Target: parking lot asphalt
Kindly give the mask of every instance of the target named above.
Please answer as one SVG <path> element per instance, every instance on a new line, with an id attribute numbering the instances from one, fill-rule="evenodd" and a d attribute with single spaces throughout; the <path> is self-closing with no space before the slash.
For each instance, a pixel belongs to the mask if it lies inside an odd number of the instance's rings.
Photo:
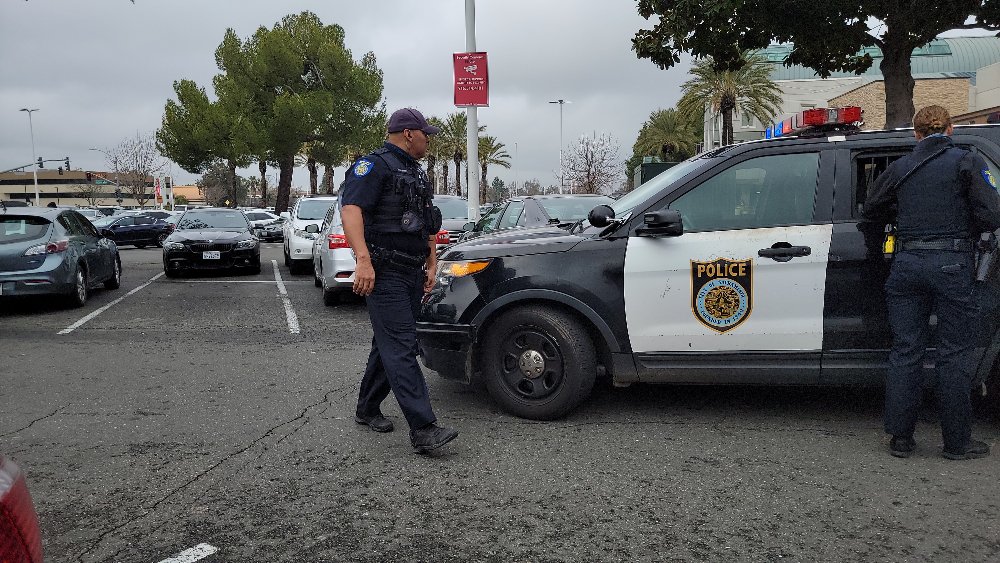
<path id="1" fill-rule="evenodd" d="M 482 391 L 427 375 L 434 407 L 442 423 L 458 428 L 462 435 L 436 456 L 413 454 L 399 409 L 390 397 L 383 410 L 396 424 L 396 432 L 378 435 L 353 422 L 357 386 L 372 336 L 363 302 L 354 299 L 326 308 L 311 276 L 292 276 L 281 263 L 281 244 L 264 244 L 260 275 L 219 274 L 176 279 L 163 278 L 159 249 L 122 248 L 123 286 L 117 291 L 96 290 L 84 309 L 70 309 L 44 302 L 0 302 L 0 449 L 25 469 L 42 526 L 46 562 L 160 562 L 205 543 L 215 549 L 200 561 L 892 561 L 994 561 L 1000 551 L 1000 455 L 960 463 L 941 459 L 938 427 L 930 413 L 919 423 L 917 453 L 908 460 L 889 457 L 881 427 L 881 394 L 873 390 L 647 386 L 618 389 L 599 383 L 592 398 L 566 419 L 544 423 L 518 419 L 499 411 Z M 1000 433 L 996 420 L 979 422 L 975 434 L 996 447 Z"/>

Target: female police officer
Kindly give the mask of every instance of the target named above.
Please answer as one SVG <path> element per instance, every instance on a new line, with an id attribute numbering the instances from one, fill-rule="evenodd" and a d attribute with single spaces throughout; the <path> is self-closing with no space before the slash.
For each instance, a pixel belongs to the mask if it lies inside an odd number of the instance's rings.
<path id="1" fill-rule="evenodd" d="M 978 156 L 953 145 L 951 118 L 943 107 L 932 105 L 919 110 L 912 121 L 917 143 L 912 153 L 892 163 L 879 178 L 864 208 L 863 223 L 877 225 L 896 224 L 896 251 L 885 288 L 889 320 L 893 338 L 886 389 L 885 430 L 892 435 L 889 452 L 895 457 L 908 457 L 916 447 L 913 437 L 921 395 L 923 355 L 930 338 L 929 318 L 933 310 L 937 315 L 936 393 L 944 443 L 943 457 L 955 460 L 989 455 L 989 445 L 971 438 L 972 423 L 970 393 L 973 370 L 971 354 L 975 339 L 974 263 L 973 240 L 982 233 L 1000 228 L 1000 196 L 986 163 Z"/>
<path id="2" fill-rule="evenodd" d="M 430 125 L 419 111 L 407 108 L 394 111 L 389 120 L 385 145 L 357 161 L 350 170 L 340 192 L 344 230 L 357 261 L 353 290 L 366 298 L 374 335 L 367 366 L 361 383 L 355 420 L 379 432 L 391 432 L 394 425 L 381 414 L 380 405 L 392 390 L 410 427 L 411 444 L 420 453 L 439 448 L 455 438 L 458 431 L 436 425 L 425 380 L 417 360 L 415 320 L 422 294 L 433 288 L 436 265 L 435 235 L 440 226 L 440 218 L 431 204 L 433 194 L 426 175 L 417 161 L 427 153 L 429 136 L 438 133 L 440 129 Z"/>

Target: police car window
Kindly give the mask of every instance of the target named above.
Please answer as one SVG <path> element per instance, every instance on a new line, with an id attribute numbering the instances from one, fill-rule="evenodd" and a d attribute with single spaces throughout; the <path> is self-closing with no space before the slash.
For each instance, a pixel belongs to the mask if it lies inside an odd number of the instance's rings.
<path id="1" fill-rule="evenodd" d="M 685 231 L 715 231 L 806 224 L 812 220 L 819 165 L 819 153 L 799 153 L 758 157 L 739 163 L 715 175 L 672 202 L 669 207 L 681 211 Z"/>
<path id="2" fill-rule="evenodd" d="M 490 232 L 496 229 L 496 226 L 501 214 L 506 206 L 502 205 L 498 205 L 485 214 L 478 223 L 475 230 L 483 232 Z"/>
<path id="3" fill-rule="evenodd" d="M 523 210 L 524 204 L 522 201 L 511 201 L 499 223 L 498 228 L 503 229 L 510 228 L 516 226 L 518 220 Z"/>
<path id="4" fill-rule="evenodd" d="M 887 169 L 890 164 L 908 152 L 908 151 L 889 153 L 865 154 L 854 157 L 855 170 L 853 191 L 855 203 L 854 208 L 855 217 L 859 217 L 865 201 L 872 190 L 879 176 Z"/>

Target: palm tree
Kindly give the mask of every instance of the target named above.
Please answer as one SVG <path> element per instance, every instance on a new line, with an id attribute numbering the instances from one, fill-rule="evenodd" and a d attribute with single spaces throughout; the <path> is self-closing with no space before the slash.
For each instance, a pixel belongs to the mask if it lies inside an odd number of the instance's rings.
<path id="1" fill-rule="evenodd" d="M 485 190 L 488 185 L 487 180 L 487 170 L 489 165 L 495 165 L 510 169 L 510 156 L 506 150 L 504 143 L 499 142 L 495 137 L 488 135 L 479 136 L 478 142 L 479 162 L 481 174 L 480 185 L 482 190 Z"/>
<path id="2" fill-rule="evenodd" d="M 452 159 L 455 163 L 456 190 L 454 195 L 461 195 L 461 174 L 460 165 L 464 157 L 464 151 L 466 143 L 467 115 L 462 112 L 455 112 L 448 115 L 443 124 L 442 130 L 439 135 L 441 143 L 440 148 L 440 153 L 445 161 L 443 168 L 444 183 L 447 187 L 447 159 Z"/>
<path id="3" fill-rule="evenodd" d="M 436 188 L 436 163 L 439 158 L 442 141 L 439 135 L 430 136 L 430 142 L 426 156 L 427 164 L 426 166 L 428 178 L 432 188 Z M 428 117 L 428 123 L 439 128 L 443 131 L 443 122 L 435 116 Z M 444 189 L 447 190 L 447 177 L 446 173 L 444 177 L 445 183 Z"/>
<path id="4" fill-rule="evenodd" d="M 634 153 L 640 155 L 658 155 L 665 161 L 682 160 L 695 154 L 697 145 L 701 139 L 700 128 L 700 119 L 695 120 L 688 116 L 682 114 L 674 108 L 657 110 L 651 113 L 649 117 L 640 130 L 634 146 Z"/>
<path id="5" fill-rule="evenodd" d="M 694 76 L 682 85 L 683 94 L 678 104 L 678 110 L 686 116 L 703 118 L 707 107 L 711 107 L 712 111 L 722 115 L 723 122 L 722 135 L 722 145 L 733 144 L 733 114 L 741 111 L 754 117 L 763 123 L 772 120 L 780 110 L 782 100 L 780 87 L 769 78 L 772 66 L 761 53 L 744 51 L 742 55 L 745 64 L 737 71 L 719 71 L 713 68 L 714 62 L 710 57 L 697 60 L 690 72 Z"/>

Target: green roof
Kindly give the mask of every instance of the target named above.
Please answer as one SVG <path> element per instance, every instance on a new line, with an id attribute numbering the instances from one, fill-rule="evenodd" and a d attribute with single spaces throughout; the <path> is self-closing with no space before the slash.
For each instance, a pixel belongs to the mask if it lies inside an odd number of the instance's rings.
<path id="1" fill-rule="evenodd" d="M 911 61 L 913 75 L 949 73 L 973 73 L 980 68 L 1000 62 L 1000 38 L 991 36 L 965 37 L 938 38 L 924 46 L 914 50 Z M 792 50 L 791 44 L 771 45 L 759 52 L 776 65 L 770 76 L 772 80 L 791 80 L 819 78 L 813 69 L 797 65 L 787 68 L 782 63 Z M 879 66 L 882 55 L 881 50 L 875 47 L 867 47 L 860 52 L 869 54 L 875 59 L 873 64 L 862 76 L 882 76 Z M 831 78 L 851 77 L 856 75 L 852 73 L 837 72 L 831 74 Z"/>

